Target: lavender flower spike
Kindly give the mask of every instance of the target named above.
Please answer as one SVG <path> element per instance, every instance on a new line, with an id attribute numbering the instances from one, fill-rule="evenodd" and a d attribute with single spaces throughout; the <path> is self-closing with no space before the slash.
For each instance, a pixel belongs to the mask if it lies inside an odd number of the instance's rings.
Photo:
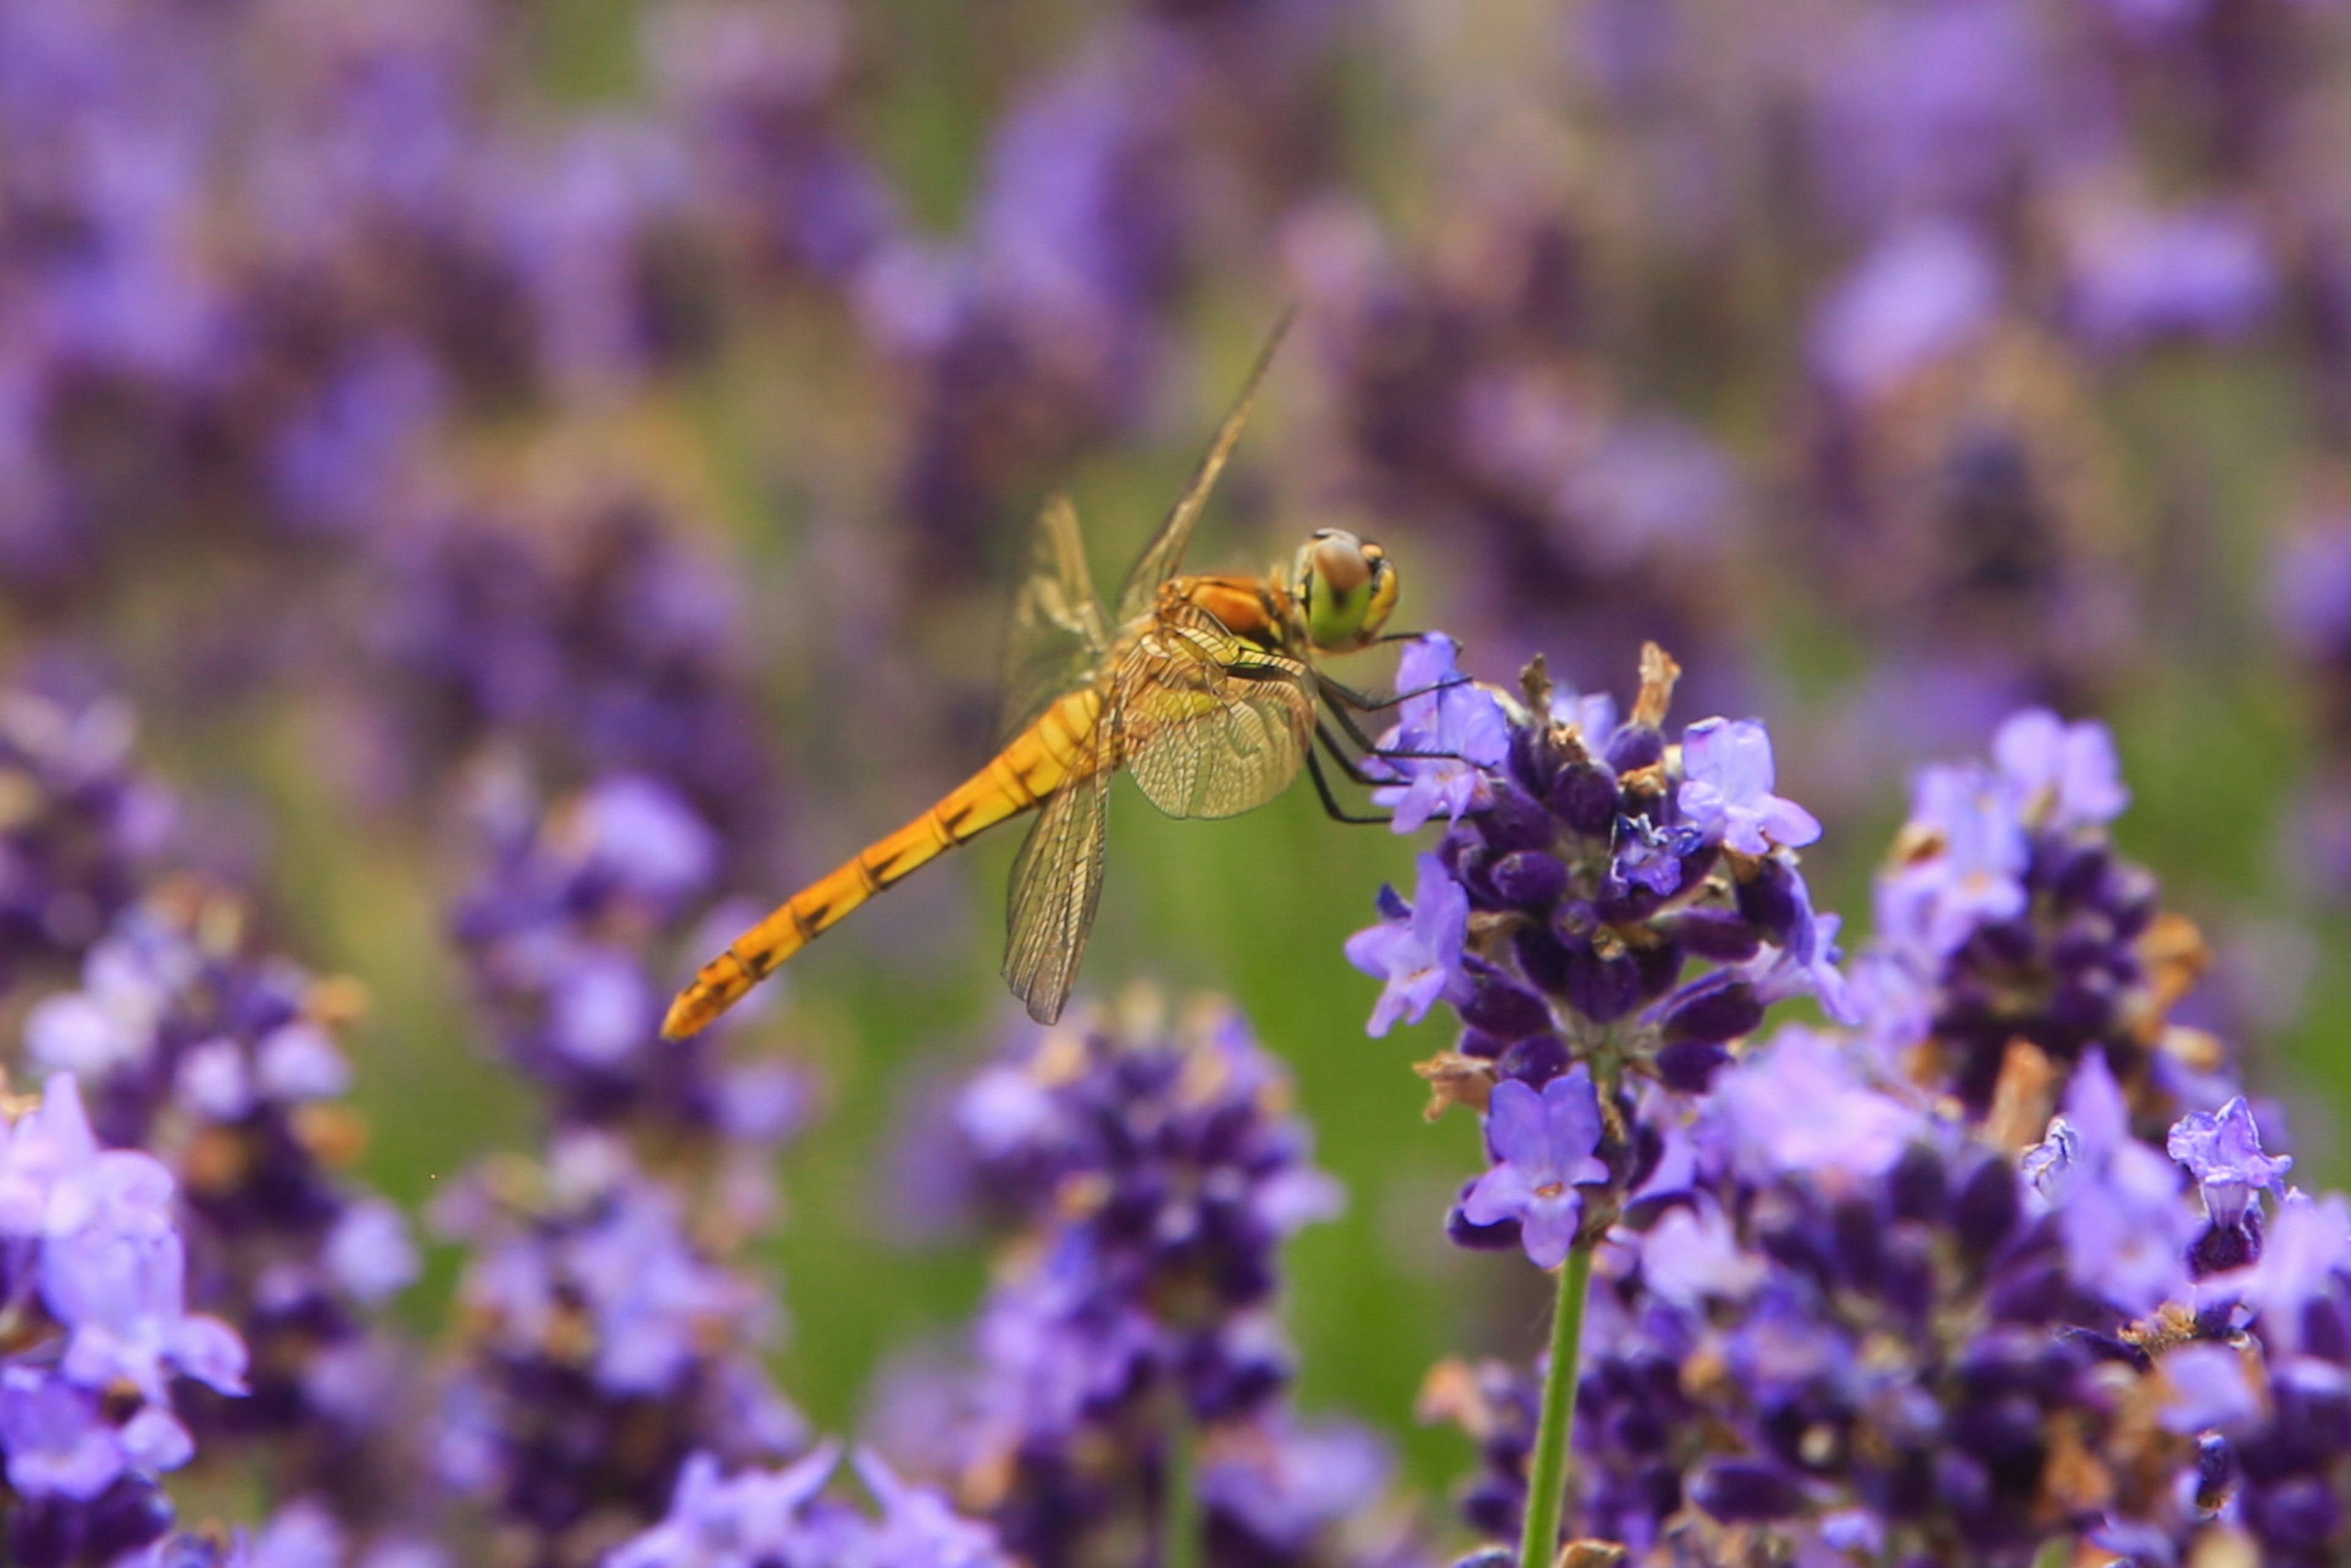
<path id="1" fill-rule="evenodd" d="M 1374 1008 L 1366 1032 L 1374 1037 L 1384 1036 L 1399 1017 L 1416 1023 L 1438 999 L 1463 988 L 1462 961 L 1468 926 L 1468 897 L 1434 853 L 1417 856 L 1418 878 L 1414 903 L 1407 906 L 1388 889 L 1380 902 L 1387 921 L 1355 934 L 1345 945 L 1345 956 L 1358 969 L 1384 980 L 1385 987 Z"/>
<path id="2" fill-rule="evenodd" d="M 1677 799 L 1682 812 L 1710 839 L 1738 852 L 1761 857 L 1775 847 L 1800 848 L 1818 841 L 1823 831 L 1819 821 L 1799 804 L 1771 792 L 1776 772 L 1769 736 L 1761 723 L 1709 718 L 1687 727 L 1683 739 L 1684 780 Z"/>
<path id="3" fill-rule="evenodd" d="M 1487 1141 L 1498 1163 L 1474 1185 L 1462 1207 L 1470 1223 L 1489 1227 L 1510 1218 L 1520 1221 L 1523 1244 L 1531 1260 L 1544 1270 L 1560 1266 L 1574 1241 L 1583 1207 L 1575 1185 L 1606 1181 L 1608 1169 L 1595 1155 L 1601 1131 L 1600 1110 L 1588 1070 L 1581 1062 L 1537 1092 L 1522 1082 L 1510 1078 L 1496 1084 L 1487 1117 Z"/>

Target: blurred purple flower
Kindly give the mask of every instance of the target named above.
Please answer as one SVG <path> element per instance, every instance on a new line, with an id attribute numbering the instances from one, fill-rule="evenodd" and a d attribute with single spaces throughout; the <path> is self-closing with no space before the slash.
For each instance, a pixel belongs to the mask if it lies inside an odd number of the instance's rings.
<path id="1" fill-rule="evenodd" d="M 1884 240 L 1861 261 L 1823 305 L 1812 329 L 1812 355 L 1816 370 L 1832 389 L 1851 399 L 1866 400 L 1884 394 L 1909 374 L 1970 342 L 1988 326 L 2000 299 L 1998 266 L 1986 249 L 1966 228 L 1937 220 L 1899 230 Z"/>
<path id="2" fill-rule="evenodd" d="M 1832 1034 L 1792 1024 L 1778 1030 L 1765 1047 L 1743 1060 L 1718 1081 L 1721 1117 L 1734 1143 L 1758 1169 L 1785 1173 L 1836 1172 L 1865 1180 L 1882 1176 L 1926 1126 L 1919 1112 L 1861 1081 L 1852 1052 Z"/>
<path id="3" fill-rule="evenodd" d="M 2227 207 L 2208 205 L 2167 213 L 2126 210 L 2092 217 L 2074 244 L 2070 307 L 2075 327 L 2095 344 L 2125 350 L 2169 336 L 2194 337 L 2220 341 L 2241 339 L 2259 326 L 2279 294 L 2277 271 L 2265 239 L 2247 214 Z"/>
<path id="4" fill-rule="evenodd" d="M 1993 758 L 2004 780 L 2017 792 L 2019 815 L 2027 821 L 2059 829 L 2106 826 L 2126 809 L 2130 800 L 2108 730 L 2092 720 L 2069 725 L 2043 708 L 2015 713 L 2002 723 L 1992 742 Z"/>
<path id="5" fill-rule="evenodd" d="M 2127 1107 L 2101 1051 L 2094 1051 L 2076 1067 L 2064 1101 L 2064 1111 L 2032 1163 L 2036 1186 L 2056 1212 L 2065 1242 L 2068 1270 L 2076 1286 L 2135 1317 L 2187 1296 L 2189 1286 L 2185 1252 L 2197 1229 L 2194 1216 L 2182 1202 L 2179 1166 L 2131 1134 Z"/>

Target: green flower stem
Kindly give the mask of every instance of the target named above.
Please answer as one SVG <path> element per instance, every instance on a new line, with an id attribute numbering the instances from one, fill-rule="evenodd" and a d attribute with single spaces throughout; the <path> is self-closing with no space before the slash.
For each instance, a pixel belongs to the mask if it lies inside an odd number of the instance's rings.
<path id="1" fill-rule="evenodd" d="M 1550 1568 L 1558 1548 L 1566 1485 L 1573 1416 L 1577 1389 L 1581 1330 L 1590 1279 L 1592 1249 L 1582 1245 L 1572 1249 L 1561 1270 L 1548 1368 L 1531 1469 L 1523 1533 L 1520 1552 L 1520 1568 Z"/>
<path id="2" fill-rule="evenodd" d="M 1165 1427 L 1158 1568 L 1200 1568 L 1203 1559 L 1202 1521 L 1197 1486 L 1197 1435 L 1196 1426 L 1181 1396 L 1170 1400 L 1171 1411 Z"/>

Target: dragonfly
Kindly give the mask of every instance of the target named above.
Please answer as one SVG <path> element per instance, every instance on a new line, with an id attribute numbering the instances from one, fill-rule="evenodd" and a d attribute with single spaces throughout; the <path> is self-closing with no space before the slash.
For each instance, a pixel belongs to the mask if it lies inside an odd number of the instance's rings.
<path id="1" fill-rule="evenodd" d="M 1180 570 L 1195 527 L 1236 445 L 1288 320 L 1270 335 L 1198 466 L 1123 580 L 1114 622 L 1099 600 L 1085 560 L 1075 509 L 1064 496 L 1050 497 L 1041 510 L 1030 569 L 1015 601 L 999 750 L 981 769 L 920 815 L 784 902 L 705 966 L 675 998 L 662 1026 L 664 1039 L 681 1040 L 704 1029 L 793 955 L 870 899 L 937 857 L 1006 821 L 1038 814 L 1009 877 L 1004 978 L 1039 1023 L 1056 1022 L 1071 990 L 1102 887 L 1111 780 L 1123 768 L 1158 810 L 1180 819 L 1229 818 L 1269 802 L 1308 770 L 1327 811 L 1344 821 L 1384 821 L 1345 811 L 1322 768 L 1317 747 L 1358 784 L 1390 782 L 1363 760 L 1379 753 L 1355 716 L 1391 706 L 1330 678 L 1318 661 L 1405 636 L 1383 633 L 1398 596 L 1399 571 L 1379 545 L 1336 528 L 1315 530 L 1289 564 L 1259 576 L 1187 574 Z"/>

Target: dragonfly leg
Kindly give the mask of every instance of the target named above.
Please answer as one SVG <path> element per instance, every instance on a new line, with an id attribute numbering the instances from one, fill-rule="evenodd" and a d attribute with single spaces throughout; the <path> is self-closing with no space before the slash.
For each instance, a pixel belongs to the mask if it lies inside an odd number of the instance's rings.
<path id="1" fill-rule="evenodd" d="M 1336 798 L 1316 752 L 1309 750 L 1306 757 L 1309 772 L 1326 813 L 1334 821 L 1349 824 L 1386 824 L 1392 821 L 1392 816 L 1384 813 L 1370 814 L 1351 813 L 1344 809 Z"/>
<path id="2" fill-rule="evenodd" d="M 1323 694 L 1334 707 L 1343 706 L 1363 713 L 1380 712 L 1395 706 L 1405 701 L 1456 686 L 1472 684 L 1470 676 L 1458 674 L 1423 686 L 1396 693 L 1384 698 L 1378 698 L 1358 692 L 1317 671 L 1317 681 Z"/>
<path id="3" fill-rule="evenodd" d="M 1359 750 L 1367 756 L 1396 759 L 1465 760 L 1454 753 L 1408 748 L 1384 748 L 1364 731 L 1345 701 L 1334 700 L 1326 704 L 1327 710 L 1339 723 L 1348 737 Z"/>
<path id="4" fill-rule="evenodd" d="M 1401 781 L 1397 778 L 1379 776 L 1367 770 L 1358 758 L 1352 756 L 1327 725 L 1318 717 L 1316 724 L 1317 737 L 1333 763 L 1346 778 L 1356 784 L 1371 787 L 1392 786 Z M 1365 747 L 1365 756 L 1385 757 L 1395 754 L 1379 752 L 1374 748 Z"/>

